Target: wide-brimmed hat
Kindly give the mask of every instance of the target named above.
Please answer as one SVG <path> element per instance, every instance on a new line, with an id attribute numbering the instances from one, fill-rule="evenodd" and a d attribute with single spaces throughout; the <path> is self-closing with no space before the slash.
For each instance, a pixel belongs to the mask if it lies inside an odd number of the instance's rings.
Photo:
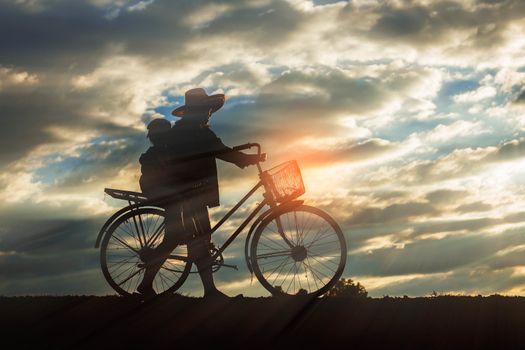
<path id="1" fill-rule="evenodd" d="M 206 91 L 202 88 L 195 88 L 190 90 L 186 91 L 185 96 L 185 105 L 179 107 L 172 111 L 172 115 L 179 117 L 183 117 L 187 115 L 187 111 L 193 108 L 199 108 L 208 107 L 212 109 L 211 113 L 215 112 L 223 106 L 225 99 L 224 94 L 207 95 Z"/>

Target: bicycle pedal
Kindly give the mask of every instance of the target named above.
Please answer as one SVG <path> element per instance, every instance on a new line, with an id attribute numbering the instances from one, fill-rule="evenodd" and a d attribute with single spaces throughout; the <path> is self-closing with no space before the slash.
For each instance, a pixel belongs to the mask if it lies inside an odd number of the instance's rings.
<path id="1" fill-rule="evenodd" d="M 237 265 L 221 264 L 221 266 L 222 266 L 234 269 L 237 271 L 238 271 L 238 267 Z"/>

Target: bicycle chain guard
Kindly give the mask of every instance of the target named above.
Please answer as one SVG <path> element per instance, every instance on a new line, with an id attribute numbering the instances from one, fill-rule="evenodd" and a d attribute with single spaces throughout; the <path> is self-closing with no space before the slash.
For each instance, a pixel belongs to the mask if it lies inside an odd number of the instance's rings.
<path id="1" fill-rule="evenodd" d="M 223 253 L 219 254 L 215 261 L 213 262 L 212 267 L 212 272 L 217 272 L 224 264 L 224 258 L 222 254 Z M 211 247 L 210 250 L 211 256 L 212 256 L 219 252 L 219 250 L 214 244 L 210 242 Z"/>
<path id="2" fill-rule="evenodd" d="M 212 264 L 212 271 L 213 273 L 217 272 L 222 266 L 232 268 L 238 271 L 238 267 L 235 265 L 224 264 L 224 257 L 222 253 L 221 254 L 220 253 Z M 212 256 L 219 252 L 219 248 L 215 246 L 211 241 L 210 244 L 210 255 Z M 189 273 L 198 273 L 198 271 L 192 271 Z"/>

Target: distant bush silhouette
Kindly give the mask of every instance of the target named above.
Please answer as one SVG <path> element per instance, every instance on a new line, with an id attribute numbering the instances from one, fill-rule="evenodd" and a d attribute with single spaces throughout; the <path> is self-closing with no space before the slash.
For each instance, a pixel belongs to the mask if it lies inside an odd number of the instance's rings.
<path id="1" fill-rule="evenodd" d="M 353 280 L 349 279 L 342 278 L 336 283 L 334 287 L 325 294 L 330 297 L 341 297 L 362 298 L 367 298 L 368 294 L 365 287 L 358 282 L 355 284 Z"/>
<path id="2" fill-rule="evenodd" d="M 281 296 L 286 295 L 286 294 L 282 288 L 282 286 L 276 285 L 275 284 L 274 289 L 275 289 L 274 296 Z M 306 289 L 302 288 L 301 289 L 300 288 L 296 294 L 296 295 L 301 296 L 305 296 L 309 293 L 308 292 Z"/>
<path id="3" fill-rule="evenodd" d="M 277 296 L 284 295 L 284 292 L 281 286 L 277 285 L 274 286 L 275 289 L 274 296 Z"/>
<path id="4" fill-rule="evenodd" d="M 356 283 L 351 279 L 342 278 L 324 295 L 331 297 L 339 297 L 362 298 L 368 298 L 368 293 L 365 287 L 358 282 Z M 275 292 L 273 296 L 278 297 L 286 294 L 280 285 L 274 285 Z M 302 296 L 307 295 L 307 291 L 301 288 L 295 295 Z"/>

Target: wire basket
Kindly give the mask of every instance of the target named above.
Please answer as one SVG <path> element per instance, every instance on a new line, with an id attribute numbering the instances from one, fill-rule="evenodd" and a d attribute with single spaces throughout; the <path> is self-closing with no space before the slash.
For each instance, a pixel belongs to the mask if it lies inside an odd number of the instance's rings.
<path id="1" fill-rule="evenodd" d="M 290 160 L 266 171 L 268 175 L 268 180 L 274 199 L 278 202 L 284 202 L 296 198 L 305 193 L 305 189 L 299 166 L 295 160 Z"/>

